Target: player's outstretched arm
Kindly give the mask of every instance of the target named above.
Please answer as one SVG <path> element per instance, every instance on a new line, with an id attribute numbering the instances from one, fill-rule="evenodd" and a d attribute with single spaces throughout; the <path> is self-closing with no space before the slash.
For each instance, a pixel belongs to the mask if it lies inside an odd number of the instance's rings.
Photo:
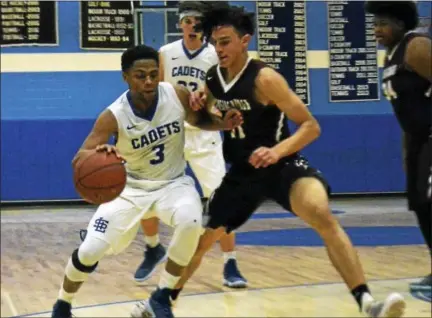
<path id="1" fill-rule="evenodd" d="M 114 152 L 120 157 L 121 157 L 117 152 L 116 148 L 112 145 L 108 145 L 110 138 L 117 133 L 118 129 L 116 120 L 114 116 L 110 110 L 107 109 L 101 113 L 97 119 L 91 131 L 76 154 L 72 162 L 73 165 L 78 161 L 80 157 L 86 154 L 90 150 L 96 149 L 101 151 Z"/>
<path id="2" fill-rule="evenodd" d="M 190 124 L 204 130 L 218 131 L 223 130 L 231 130 L 235 128 L 243 123 L 243 119 L 241 113 L 237 110 L 231 110 L 227 112 L 223 118 L 216 115 L 210 111 L 212 104 L 213 104 L 210 92 L 206 92 L 207 98 L 207 104 L 202 109 L 198 110 L 194 110 L 191 108 L 189 103 L 190 93 L 187 89 L 179 85 L 175 87 L 178 96 L 186 112 L 186 121 Z"/>
<path id="3" fill-rule="evenodd" d="M 310 112 L 307 107 L 302 101 L 290 88 L 283 76 L 271 68 L 262 68 L 259 73 L 256 80 L 257 94 L 257 98 L 264 104 L 275 104 L 280 110 L 284 112 L 288 119 L 297 124 L 298 128 L 292 136 L 282 141 L 272 148 L 277 153 L 279 158 L 285 157 L 301 150 L 318 138 L 321 132 L 320 125 Z"/>

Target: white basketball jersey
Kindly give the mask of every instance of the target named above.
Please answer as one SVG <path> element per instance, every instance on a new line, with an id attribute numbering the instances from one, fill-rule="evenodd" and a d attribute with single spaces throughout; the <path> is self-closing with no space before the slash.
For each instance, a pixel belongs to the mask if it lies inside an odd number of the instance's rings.
<path id="1" fill-rule="evenodd" d="M 168 83 L 159 83 L 156 107 L 149 109 L 145 117 L 141 117 L 133 111 L 129 91 L 125 92 L 112 104 L 108 108 L 114 115 L 118 124 L 118 136 L 116 146 L 127 162 L 126 167 L 129 183 L 130 179 L 156 181 L 172 180 L 184 173 L 186 164 L 183 153 L 185 140 L 184 133 L 184 127 L 185 111 L 172 85 Z"/>
<path id="2" fill-rule="evenodd" d="M 190 92 L 201 89 L 205 86 L 205 77 L 208 69 L 212 66 L 218 63 L 218 58 L 214 47 L 211 43 L 206 43 L 199 49 L 192 53 L 184 46 L 182 38 L 181 39 L 161 47 L 159 51 L 164 61 L 164 81 L 171 83 L 173 85 L 184 85 Z M 186 123 L 185 122 L 185 128 L 195 130 L 199 129 Z"/>
<path id="3" fill-rule="evenodd" d="M 210 67 L 218 63 L 218 58 L 214 46 L 208 43 L 206 43 L 199 49 L 193 53 L 189 52 L 184 45 L 183 40 L 179 40 L 161 47 L 160 50 L 164 63 L 164 81 L 168 82 L 174 85 L 184 85 L 191 91 L 203 88 L 205 84 L 205 75 Z"/>

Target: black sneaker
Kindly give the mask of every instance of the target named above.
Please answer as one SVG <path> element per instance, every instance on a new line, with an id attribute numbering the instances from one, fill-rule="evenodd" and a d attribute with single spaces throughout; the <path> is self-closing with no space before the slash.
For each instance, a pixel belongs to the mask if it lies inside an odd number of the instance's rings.
<path id="1" fill-rule="evenodd" d="M 224 275 L 224 285 L 231 288 L 246 288 L 247 286 L 247 281 L 241 274 L 237 266 L 236 260 L 234 259 L 230 259 L 225 263 L 223 275 Z"/>
<path id="2" fill-rule="evenodd" d="M 71 310 L 72 310 L 71 304 L 65 301 L 61 300 L 57 300 L 53 307 L 52 316 L 50 317 L 55 318 L 69 318 L 73 317 L 72 314 Z"/>

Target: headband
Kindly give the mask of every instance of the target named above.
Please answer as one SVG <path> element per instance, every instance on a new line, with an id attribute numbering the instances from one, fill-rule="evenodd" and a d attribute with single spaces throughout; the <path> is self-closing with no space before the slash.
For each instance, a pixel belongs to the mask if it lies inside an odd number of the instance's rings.
<path id="1" fill-rule="evenodd" d="M 185 11 L 179 14 L 180 20 L 181 21 L 184 17 L 188 16 L 195 17 L 201 17 L 204 15 L 201 12 L 192 10 L 188 10 L 190 11 Z"/>

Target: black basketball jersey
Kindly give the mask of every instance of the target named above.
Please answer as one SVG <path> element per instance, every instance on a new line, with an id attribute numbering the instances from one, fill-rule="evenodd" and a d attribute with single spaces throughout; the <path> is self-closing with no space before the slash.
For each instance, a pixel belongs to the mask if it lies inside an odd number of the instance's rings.
<path id="1" fill-rule="evenodd" d="M 412 32 L 408 32 L 392 53 L 386 55 L 383 74 L 383 91 L 385 95 L 390 101 L 396 116 L 403 130 L 408 133 L 414 136 L 424 136 L 429 134 L 431 125 L 431 83 L 426 79 L 422 77 L 412 70 L 409 67 L 405 62 L 405 53 L 408 43 L 414 38 L 420 36 L 428 36 L 428 35 Z"/>
<path id="2" fill-rule="evenodd" d="M 264 105 L 258 102 L 255 95 L 255 80 L 260 69 L 268 67 L 265 63 L 253 59 L 249 59 L 245 66 L 235 78 L 227 84 L 224 79 L 225 70 L 218 65 L 215 65 L 208 70 L 205 83 L 216 100 L 215 107 L 224 115 L 229 110 L 234 108 L 242 112 L 244 123 L 239 127 L 231 131 L 225 131 L 224 136 L 223 149 L 225 160 L 230 163 L 243 164 L 248 162 L 249 157 L 253 151 L 262 146 L 267 147 L 271 147 L 278 143 L 289 136 L 289 131 L 284 113 L 275 105 Z"/>

